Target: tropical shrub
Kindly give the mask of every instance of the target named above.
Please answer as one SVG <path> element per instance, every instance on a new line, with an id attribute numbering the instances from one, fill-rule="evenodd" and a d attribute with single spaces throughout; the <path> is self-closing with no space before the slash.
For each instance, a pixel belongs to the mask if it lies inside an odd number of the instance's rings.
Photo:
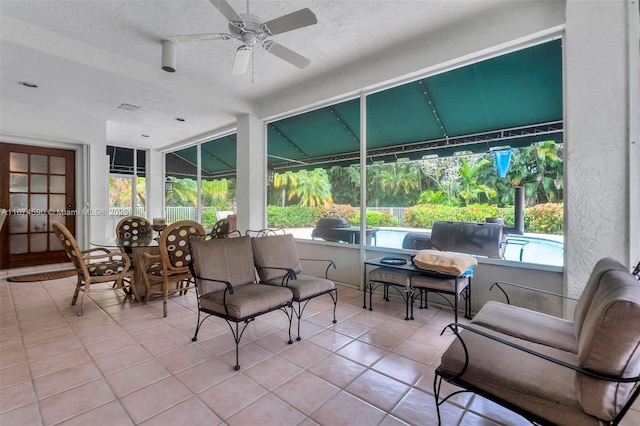
<path id="1" fill-rule="evenodd" d="M 525 217 L 529 217 L 529 231 L 538 233 L 555 234 L 563 234 L 563 203 L 545 203 L 526 208 L 526 213 Z"/>
<path id="2" fill-rule="evenodd" d="M 333 216 L 340 217 L 345 219 L 350 222 L 355 218 L 359 220 L 359 213 L 357 209 L 352 206 L 348 204 L 335 204 L 329 203 L 316 207 L 314 213 L 314 224 L 320 219 L 324 217 Z"/>
<path id="3" fill-rule="evenodd" d="M 404 218 L 405 226 L 430 229 L 435 221 L 483 222 L 489 217 L 502 217 L 506 226 L 514 226 L 514 207 L 498 208 L 492 205 L 474 205 L 463 207 L 456 207 L 447 205 L 431 204 L 421 204 L 409 208 L 405 211 Z M 563 234 L 563 203 L 546 203 L 525 208 L 524 217 L 525 232 L 553 234 Z"/>
<path id="4" fill-rule="evenodd" d="M 215 224 L 218 219 L 217 218 L 216 210 L 214 209 L 209 209 L 211 210 L 206 210 L 202 212 L 202 224 L 204 228 L 210 228 Z"/>
<path id="5" fill-rule="evenodd" d="M 499 209 L 499 217 L 503 217 L 505 226 L 511 227 L 515 226 L 515 210 L 514 206 L 508 206 Z M 525 232 L 529 232 L 530 228 L 530 218 L 527 214 L 527 210 L 525 207 L 524 218 L 524 228 Z"/>
<path id="6" fill-rule="evenodd" d="M 269 227 L 281 228 L 302 227 L 306 227 L 313 226 L 315 223 L 314 215 L 315 209 L 311 207 L 290 206 L 286 207 L 274 206 L 267 206 L 267 218 Z"/>
<path id="7" fill-rule="evenodd" d="M 439 221 L 485 222 L 486 218 L 491 217 L 499 217 L 499 210 L 497 206 L 493 205 L 483 205 L 475 204 L 463 207 L 457 207 L 448 205 L 430 204 L 421 204 L 408 208 L 405 212 L 404 217 L 404 221 L 407 226 L 421 228 L 431 228 L 434 222 Z"/>
<path id="8" fill-rule="evenodd" d="M 397 218 L 387 212 L 367 210 L 366 215 L 366 222 L 367 226 L 373 227 L 390 226 L 396 226 L 398 222 Z M 360 217 L 358 214 L 349 221 L 351 225 L 356 225 L 356 226 L 360 224 Z"/>

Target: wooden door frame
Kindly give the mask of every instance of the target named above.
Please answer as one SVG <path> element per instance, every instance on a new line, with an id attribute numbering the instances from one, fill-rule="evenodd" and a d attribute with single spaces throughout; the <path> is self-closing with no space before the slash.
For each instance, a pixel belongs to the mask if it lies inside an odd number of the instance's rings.
<path id="1" fill-rule="evenodd" d="M 81 208 L 84 204 L 86 189 L 83 189 L 82 182 L 86 180 L 81 179 L 86 169 L 84 161 L 84 146 L 62 142 L 38 140 L 31 140 L 27 138 L 7 137 L 3 135 L 0 139 L 3 145 L 20 147 L 25 146 L 44 150 L 61 150 L 73 152 L 73 156 L 74 166 L 73 171 L 74 177 L 71 183 L 74 188 L 73 198 L 75 199 L 75 205 L 73 209 L 78 213 L 67 221 L 70 228 L 73 228 L 74 234 L 78 233 L 81 238 L 77 238 L 79 242 L 83 241 L 84 229 L 86 225 Z M 8 228 L 8 219 L 0 231 L 0 269 L 6 269 L 13 266 L 8 264 L 8 237 L 9 233 Z M 8 208 L 8 198 L 1 201 L 7 205 L 0 205 L 0 208 Z M 63 258 L 62 261 L 67 260 Z"/>

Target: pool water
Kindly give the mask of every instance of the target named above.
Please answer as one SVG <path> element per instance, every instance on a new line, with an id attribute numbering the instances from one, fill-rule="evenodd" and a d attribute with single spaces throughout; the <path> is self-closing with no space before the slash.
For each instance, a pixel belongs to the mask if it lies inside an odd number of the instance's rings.
<path id="1" fill-rule="evenodd" d="M 562 241 L 526 235 L 516 235 L 518 236 L 508 237 L 505 252 L 504 259 L 539 264 L 555 266 L 563 266 L 563 256 L 564 246 Z M 407 231 L 381 228 L 376 234 L 375 245 L 379 247 L 398 248 L 402 248 L 402 243 Z"/>

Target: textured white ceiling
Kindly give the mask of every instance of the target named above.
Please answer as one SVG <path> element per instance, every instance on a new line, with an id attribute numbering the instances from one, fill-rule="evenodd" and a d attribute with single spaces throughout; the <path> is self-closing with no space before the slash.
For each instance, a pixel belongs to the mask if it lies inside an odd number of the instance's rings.
<path id="1" fill-rule="evenodd" d="M 251 13 L 267 20 L 307 7 L 317 15 L 318 24 L 274 36 L 273 40 L 309 58 L 312 64 L 302 71 L 257 47 L 247 75 L 233 76 L 230 71 L 239 40 L 179 43 L 176 74 L 160 70 L 162 40 L 171 35 L 228 32 L 228 23 L 221 13 L 206 0 L 120 0 L 102 1 L 88 0 L 62 1 L 0 0 L 0 100 L 96 118 L 107 122 L 107 143 L 140 147 L 163 147 L 234 123 L 236 113 L 250 110 L 252 104 L 289 86 L 316 78 L 324 73 L 351 65 L 358 60 L 443 27 L 452 25 L 491 8 L 501 1 L 320 0 L 314 1 L 281 0 L 277 1 L 252 0 L 249 5 Z M 121 102 L 141 106 L 141 111 L 129 112 L 116 109 Z M 228 0 L 238 13 L 246 13 L 247 1 Z M 40 86 L 33 91 L 18 85 L 18 81 L 32 81 Z M 186 118 L 185 122 L 174 121 L 176 117 Z M 140 138 L 143 133 L 153 137 Z"/>

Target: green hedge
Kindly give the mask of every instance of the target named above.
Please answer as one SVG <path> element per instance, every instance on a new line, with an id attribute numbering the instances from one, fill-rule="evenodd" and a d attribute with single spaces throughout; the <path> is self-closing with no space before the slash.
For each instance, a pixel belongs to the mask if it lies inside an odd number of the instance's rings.
<path id="1" fill-rule="evenodd" d="M 484 222 L 489 217 L 503 217 L 506 226 L 514 226 L 514 207 L 500 208 L 487 205 L 474 205 L 463 207 L 457 207 L 435 204 L 421 204 L 409 208 L 405 211 L 404 218 L 405 226 L 430 229 L 436 221 Z M 525 232 L 553 234 L 563 234 L 563 203 L 547 203 L 525 208 L 524 217 Z"/>
<path id="2" fill-rule="evenodd" d="M 274 206 L 268 206 L 267 211 L 268 227 L 279 228 L 284 228 L 307 227 L 314 226 L 316 221 L 314 218 L 315 208 L 309 207 L 290 206 L 286 207 Z"/>
<path id="3" fill-rule="evenodd" d="M 404 225 L 410 227 L 430 229 L 436 221 L 484 222 L 489 217 L 504 217 L 505 225 L 514 226 L 514 207 L 499 208 L 494 205 L 473 205 L 462 207 L 457 207 L 438 204 L 421 204 L 406 209 L 404 216 Z M 309 207 L 290 206 L 286 207 L 272 206 L 267 207 L 268 226 L 288 228 L 293 227 L 313 227 L 320 218 L 332 215 L 345 218 L 353 225 L 358 225 L 360 218 L 356 209 L 349 205 L 332 204 L 315 208 Z M 525 208 L 525 232 L 555 234 L 563 234 L 563 207 L 562 203 L 547 203 Z M 367 210 L 367 226 L 397 226 L 397 219 L 389 213 Z"/>
<path id="4" fill-rule="evenodd" d="M 463 207 L 459 207 L 437 204 L 421 204 L 409 208 L 405 211 L 404 218 L 404 222 L 406 226 L 420 228 L 426 228 L 430 229 L 435 221 L 453 221 L 476 222 L 483 222 L 489 217 L 500 217 L 500 212 L 497 206 L 493 205 L 472 205 Z"/>
<path id="5" fill-rule="evenodd" d="M 394 226 L 398 226 L 398 219 L 389 213 L 378 211 L 367 210 L 366 215 L 366 220 L 367 226 L 375 227 Z M 356 226 L 360 224 L 360 216 L 358 215 L 349 220 L 349 224 Z"/>

